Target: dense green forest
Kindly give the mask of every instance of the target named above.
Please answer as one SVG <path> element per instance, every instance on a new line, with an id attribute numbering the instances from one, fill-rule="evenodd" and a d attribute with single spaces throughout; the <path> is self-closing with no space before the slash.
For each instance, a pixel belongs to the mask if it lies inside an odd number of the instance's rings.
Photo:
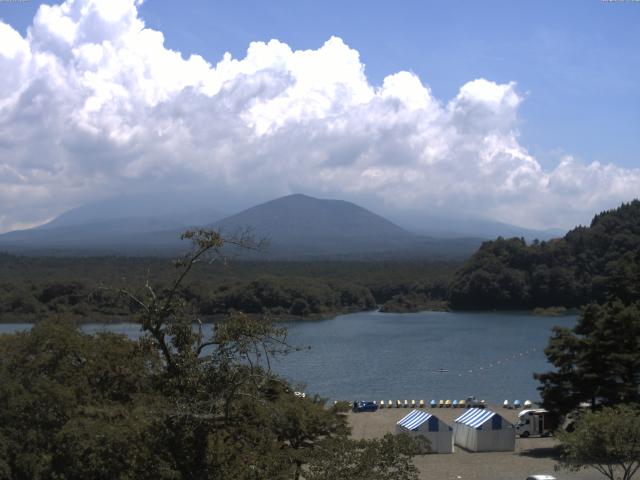
<path id="1" fill-rule="evenodd" d="M 233 260 L 200 265 L 181 287 L 183 295 L 193 312 L 207 319 L 235 311 L 270 316 L 275 319 L 300 318 L 319 318 L 342 313 L 374 309 L 378 304 L 388 311 L 420 310 L 444 304 L 449 280 L 459 263 L 384 261 L 375 262 L 343 261 L 321 262 L 253 262 Z M 0 318 L 2 322 L 36 321 L 50 314 L 63 314 L 81 321 L 121 321 L 136 312 L 137 306 L 120 295 L 120 290 L 136 290 L 147 283 L 157 288 L 168 283 L 176 271 L 166 259 L 133 257 L 35 257 L 0 254 Z"/>
<path id="2" fill-rule="evenodd" d="M 449 297 L 452 308 L 463 309 L 526 309 L 555 306 L 578 307 L 594 301 L 602 302 L 612 297 L 627 300 L 640 299 L 640 201 L 635 200 L 613 210 L 602 212 L 594 217 L 589 227 L 580 226 L 572 230 L 563 238 L 544 242 L 536 241 L 529 245 L 522 239 L 499 239 L 484 243 L 479 250 L 456 274 L 450 286 Z"/>

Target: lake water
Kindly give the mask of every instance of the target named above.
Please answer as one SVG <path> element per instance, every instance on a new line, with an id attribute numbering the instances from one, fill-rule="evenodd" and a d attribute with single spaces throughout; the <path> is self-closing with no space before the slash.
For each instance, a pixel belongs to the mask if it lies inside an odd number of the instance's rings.
<path id="1" fill-rule="evenodd" d="M 534 400 L 540 399 L 532 373 L 550 369 L 543 352 L 554 325 L 570 327 L 576 323 L 576 316 L 543 317 L 522 313 L 478 313 L 424 312 L 412 314 L 392 314 L 376 312 L 362 312 L 320 321 L 286 322 L 290 344 L 311 348 L 295 352 L 274 362 L 273 369 L 294 383 L 306 384 L 303 390 L 333 399 L 401 400 L 408 399 L 459 399 L 474 395 L 491 403 L 501 402 L 505 399 Z M 91 324 L 82 328 L 91 333 L 102 330 L 115 331 L 136 338 L 140 335 L 138 324 L 103 325 Z M 0 324 L 0 332 L 9 332 L 30 328 L 24 324 Z"/>

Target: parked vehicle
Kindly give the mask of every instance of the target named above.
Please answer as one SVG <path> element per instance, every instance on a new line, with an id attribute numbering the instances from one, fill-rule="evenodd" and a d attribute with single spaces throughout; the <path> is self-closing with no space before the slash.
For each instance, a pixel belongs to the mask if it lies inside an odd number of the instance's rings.
<path id="1" fill-rule="evenodd" d="M 373 401 L 354 401 L 352 410 L 355 412 L 374 412 L 378 410 L 378 405 Z"/>
<path id="2" fill-rule="evenodd" d="M 540 475 L 532 475 L 527 477 L 527 480 L 556 480 L 556 477 L 552 476 L 553 475 L 542 474 Z"/>
<path id="3" fill-rule="evenodd" d="M 544 436 L 551 435 L 558 425 L 556 417 L 544 409 L 527 409 L 529 410 L 524 410 L 518 414 L 518 421 L 516 424 L 516 433 L 522 438 L 526 438 L 530 436 Z"/>
<path id="4" fill-rule="evenodd" d="M 466 398 L 465 404 L 467 408 L 485 408 L 487 403 L 483 400 L 479 400 L 474 396 L 470 396 Z"/>

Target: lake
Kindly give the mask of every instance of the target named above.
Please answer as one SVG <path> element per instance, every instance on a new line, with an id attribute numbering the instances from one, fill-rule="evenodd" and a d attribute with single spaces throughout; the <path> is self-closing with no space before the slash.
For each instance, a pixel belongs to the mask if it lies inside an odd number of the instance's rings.
<path id="1" fill-rule="evenodd" d="M 331 399 L 402 400 L 459 399 L 474 395 L 491 403 L 501 402 L 505 399 L 534 400 L 540 399 L 532 373 L 550 369 L 543 352 L 554 325 L 572 327 L 576 322 L 577 316 L 545 317 L 522 313 L 423 312 L 412 314 L 397 314 L 374 312 L 361 312 L 318 321 L 283 322 L 289 331 L 289 342 L 295 346 L 310 347 L 277 360 L 272 365 L 275 371 L 295 383 L 304 383 L 306 392 L 320 394 Z M 139 327 L 135 324 L 102 325 L 90 324 L 82 328 L 89 333 L 106 330 L 127 334 L 133 338 L 139 337 Z M 30 328 L 25 324 L 0 324 L 0 332 L 9 332 Z"/>

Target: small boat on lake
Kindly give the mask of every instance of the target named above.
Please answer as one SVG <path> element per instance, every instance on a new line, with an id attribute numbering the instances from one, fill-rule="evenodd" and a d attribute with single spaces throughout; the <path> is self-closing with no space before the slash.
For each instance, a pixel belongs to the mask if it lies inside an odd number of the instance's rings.
<path id="1" fill-rule="evenodd" d="M 449 371 L 449 370 L 444 368 L 440 368 L 438 369 L 434 369 L 433 368 L 432 373 L 448 373 Z"/>

